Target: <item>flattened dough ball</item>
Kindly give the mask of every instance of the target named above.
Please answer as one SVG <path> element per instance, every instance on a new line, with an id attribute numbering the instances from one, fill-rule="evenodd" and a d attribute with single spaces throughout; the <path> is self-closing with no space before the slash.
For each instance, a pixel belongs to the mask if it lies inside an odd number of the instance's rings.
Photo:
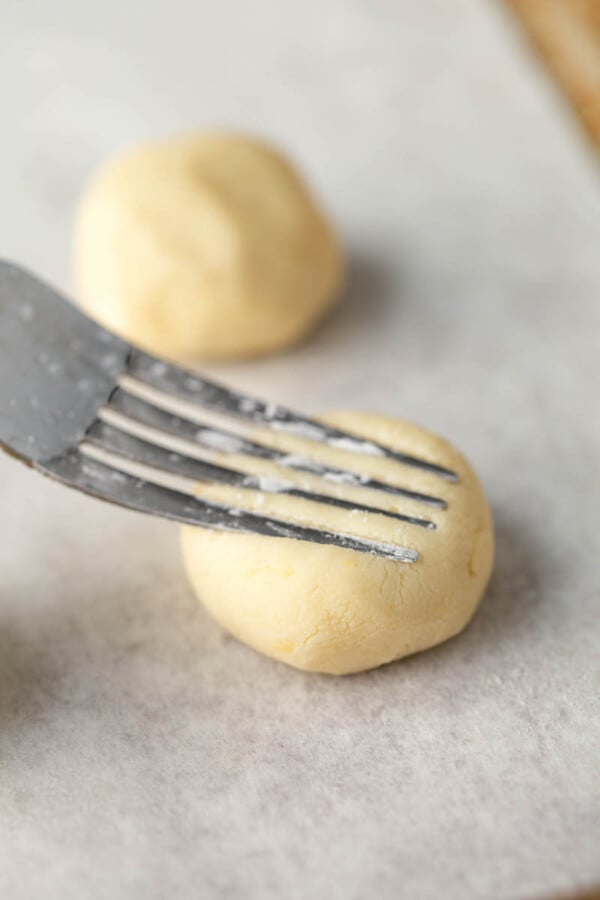
<path id="1" fill-rule="evenodd" d="M 493 529 L 490 511 L 477 477 L 465 459 L 444 440 L 412 424 L 379 416 L 340 412 L 327 417 L 327 422 L 457 471 L 461 481 L 455 485 L 430 474 L 383 459 L 328 448 L 319 452 L 319 458 L 339 467 L 353 469 L 400 486 L 442 497 L 448 504 L 446 511 L 363 488 L 334 485 L 327 489 L 341 496 L 431 519 L 437 525 L 434 531 L 375 514 L 354 512 L 279 495 L 255 495 L 248 501 L 248 492 L 214 486 L 198 489 L 201 496 L 312 525 L 392 542 L 418 550 L 421 558 L 411 565 L 345 549 L 292 540 L 187 528 L 182 529 L 183 558 L 192 586 L 211 614 L 233 635 L 263 653 L 301 669 L 336 674 L 363 671 L 435 645 L 460 632 L 470 620 L 489 579 L 493 560 Z M 325 483 L 297 473 L 298 483 L 323 489 Z M 275 437 L 272 442 L 289 445 L 290 438 Z M 302 442 L 295 441 L 294 451 L 302 451 Z"/>
<path id="2" fill-rule="evenodd" d="M 79 302 L 96 320 L 158 355 L 178 359 L 242 357 L 272 352 L 299 340 L 311 330 L 335 300 L 342 282 L 343 259 L 335 234 L 298 173 L 285 158 L 268 145 L 237 134 L 203 133 L 139 147 L 108 164 L 98 173 L 83 196 L 77 223 L 76 246 L 76 273 Z"/>

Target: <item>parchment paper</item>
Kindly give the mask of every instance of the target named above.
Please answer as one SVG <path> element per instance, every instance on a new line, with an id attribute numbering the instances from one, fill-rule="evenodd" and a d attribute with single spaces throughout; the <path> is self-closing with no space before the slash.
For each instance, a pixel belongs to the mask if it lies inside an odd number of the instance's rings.
<path id="1" fill-rule="evenodd" d="M 44 481 L 8 458 L 0 459 L 0 892 L 7 900 L 149 898 L 490 900 L 550 896 L 600 881 L 599 660 L 600 194 L 595 160 L 508 16 L 490 0 L 254 2 L 7 1 L 0 6 L 2 121 L 0 148 L 0 251 L 68 289 L 70 239 L 77 196 L 89 172 L 107 156 L 136 140 L 205 124 L 241 126 L 280 141 L 301 163 L 344 233 L 352 262 L 345 300 L 313 340 L 284 356 L 249 364 L 204 367 L 232 383 L 315 413 L 333 408 L 361 408 L 412 418 L 448 436 L 473 460 L 487 488 L 497 520 L 498 557 L 495 576 L 475 621 L 464 635 L 435 650 L 371 673 L 343 679 L 305 675 L 261 657 L 225 635 L 200 608 L 181 574 L 176 528 L 88 500 Z"/>

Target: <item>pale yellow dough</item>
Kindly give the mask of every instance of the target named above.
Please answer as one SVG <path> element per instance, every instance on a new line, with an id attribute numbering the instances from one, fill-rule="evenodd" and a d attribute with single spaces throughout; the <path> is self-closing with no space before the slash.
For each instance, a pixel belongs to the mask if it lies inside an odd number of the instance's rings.
<path id="1" fill-rule="evenodd" d="M 108 164 L 97 174 L 82 198 L 76 232 L 76 274 L 79 303 L 93 316 L 113 330 L 158 355 L 178 359 L 240 357 L 275 351 L 296 341 L 309 332 L 336 299 L 343 279 L 342 255 L 335 234 L 298 173 L 286 159 L 267 144 L 236 134 L 201 133 L 139 147 Z"/>
<path id="2" fill-rule="evenodd" d="M 490 511 L 477 477 L 465 459 L 443 439 L 408 422 L 359 413 L 339 413 L 326 417 L 331 423 L 457 471 L 459 484 L 387 460 L 328 448 L 319 452 L 320 458 L 414 490 L 436 494 L 448 502 L 448 510 L 436 510 L 418 503 L 359 488 L 330 485 L 329 492 L 433 519 L 437 528 L 431 531 L 375 514 L 360 514 L 282 496 L 256 494 L 220 487 L 198 487 L 198 495 L 300 522 L 401 544 L 419 550 L 420 560 L 412 565 L 339 548 L 284 539 L 182 528 L 182 543 L 185 565 L 194 590 L 213 616 L 231 633 L 259 651 L 298 668 L 325 673 L 344 674 L 368 669 L 438 644 L 461 631 L 470 620 L 489 578 L 493 561 L 493 529 Z M 314 446 L 295 439 L 270 437 L 273 444 L 314 451 Z M 299 483 L 323 489 L 323 482 L 298 474 Z M 265 464 L 254 463 L 254 471 L 268 472 Z"/>

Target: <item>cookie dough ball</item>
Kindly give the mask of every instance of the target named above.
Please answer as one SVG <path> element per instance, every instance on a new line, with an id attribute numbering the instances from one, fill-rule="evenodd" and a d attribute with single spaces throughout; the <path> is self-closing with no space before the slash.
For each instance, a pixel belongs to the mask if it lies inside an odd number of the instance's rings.
<path id="1" fill-rule="evenodd" d="M 457 471 L 460 481 L 455 484 L 385 459 L 319 447 L 318 459 L 411 489 L 442 497 L 448 504 L 446 511 L 371 490 L 333 485 L 296 472 L 298 483 L 362 502 L 431 519 L 437 528 L 430 530 L 376 514 L 353 512 L 282 495 L 263 495 L 215 486 L 198 488 L 199 495 L 289 520 L 403 545 L 418 550 L 420 557 L 416 563 L 403 563 L 340 548 L 297 541 L 184 527 L 182 531 L 183 558 L 190 581 L 199 598 L 225 629 L 260 652 L 299 668 L 324 673 L 344 674 L 365 670 L 433 646 L 460 632 L 471 618 L 489 578 L 493 560 L 493 534 L 491 514 L 478 479 L 466 460 L 444 440 L 408 422 L 357 413 L 339 413 L 326 418 L 330 423 Z M 292 451 L 316 453 L 315 445 L 294 441 Z M 271 438 L 275 445 L 289 447 L 291 438 Z"/>
<path id="2" fill-rule="evenodd" d="M 298 341 L 311 330 L 336 299 L 342 282 L 342 257 L 336 235 L 297 171 L 284 157 L 264 143 L 235 134 L 205 133 L 142 146 L 108 164 L 93 180 L 83 198 L 77 223 L 76 262 L 79 301 L 86 311 L 103 324 L 155 354 L 176 359 L 243 357 L 271 352 Z"/>

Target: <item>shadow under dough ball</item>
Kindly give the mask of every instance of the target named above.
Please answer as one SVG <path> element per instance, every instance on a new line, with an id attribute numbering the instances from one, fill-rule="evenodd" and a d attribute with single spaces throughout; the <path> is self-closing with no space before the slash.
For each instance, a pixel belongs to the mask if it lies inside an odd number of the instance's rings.
<path id="1" fill-rule="evenodd" d="M 94 178 L 82 197 L 76 228 L 76 273 L 78 300 L 86 311 L 106 326 L 157 355 L 182 360 L 243 357 L 273 352 L 303 338 L 337 299 L 343 278 L 342 254 L 335 233 L 299 175 L 286 159 L 267 144 L 236 134 L 200 133 L 139 147 L 108 163 Z"/>
<path id="2" fill-rule="evenodd" d="M 198 496 L 282 519 L 405 546 L 419 551 L 419 561 L 410 564 L 351 550 L 301 541 L 185 527 L 182 531 L 183 558 L 191 584 L 208 610 L 228 631 L 258 651 L 301 669 L 334 674 L 352 673 L 371 668 L 433 646 L 460 632 L 471 619 L 488 581 L 493 563 L 494 543 L 491 513 L 479 481 L 469 463 L 445 440 L 413 424 L 376 415 L 340 413 L 326 417 L 331 424 L 456 471 L 460 482 L 450 483 L 433 474 L 375 456 L 359 455 L 319 445 L 318 460 L 339 468 L 347 468 L 395 485 L 445 499 L 448 509 L 435 508 L 414 500 L 359 487 L 326 484 L 321 479 L 286 469 L 285 478 L 298 478 L 303 486 L 433 521 L 437 527 L 430 529 L 374 513 L 343 509 L 289 496 L 252 492 L 215 485 L 197 486 Z M 304 455 L 316 454 L 315 445 L 271 433 L 269 442 Z M 255 471 L 269 475 L 268 464 L 254 462 Z"/>

